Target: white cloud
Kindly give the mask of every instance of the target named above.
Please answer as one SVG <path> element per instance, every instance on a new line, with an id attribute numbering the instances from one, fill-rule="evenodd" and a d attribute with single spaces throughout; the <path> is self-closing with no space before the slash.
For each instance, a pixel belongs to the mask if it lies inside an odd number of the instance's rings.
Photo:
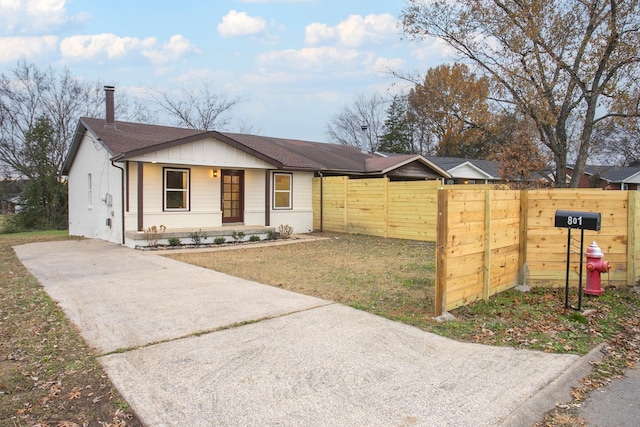
<path id="1" fill-rule="evenodd" d="M 93 35 L 77 35 L 63 39 L 60 44 L 60 51 L 63 58 L 74 60 L 105 59 L 117 59 L 132 55 L 140 55 L 148 59 L 155 65 L 162 65 L 176 61 L 187 55 L 200 53 L 200 51 L 182 35 L 173 35 L 168 42 L 159 47 L 156 37 L 150 37 L 143 39 L 132 37 L 122 37 L 109 33 Z"/>
<path id="2" fill-rule="evenodd" d="M 239 12 L 232 10 L 222 18 L 222 22 L 217 27 L 218 33 L 223 37 L 245 36 L 246 35 L 258 34 L 266 29 L 266 21 L 261 17 L 254 17 L 250 16 L 245 12 Z"/>
<path id="3" fill-rule="evenodd" d="M 298 50 L 291 49 L 280 51 L 273 51 L 259 55 L 259 60 L 262 65 L 267 67 L 273 65 L 279 69 L 286 68 L 291 68 L 301 70 L 314 70 L 318 72 L 322 70 L 328 70 L 332 71 L 368 67 L 373 61 L 373 54 L 366 52 L 361 52 L 354 49 L 342 49 L 334 47 L 320 47 L 316 48 L 305 48 Z"/>
<path id="4" fill-rule="evenodd" d="M 386 74 L 390 71 L 398 71 L 403 69 L 405 65 L 405 61 L 400 58 L 377 58 L 373 66 L 374 70 L 378 73 L 382 74 Z"/>
<path id="5" fill-rule="evenodd" d="M 172 35 L 169 42 L 164 44 L 161 49 L 147 49 L 142 51 L 143 56 L 147 57 L 156 65 L 164 64 L 173 61 L 175 61 L 191 53 L 197 54 L 201 52 L 185 38 L 181 35 Z"/>
<path id="6" fill-rule="evenodd" d="M 368 44 L 378 44 L 397 35 L 396 24 L 396 19 L 387 13 L 377 15 L 375 14 L 370 14 L 364 17 L 360 15 L 351 15 L 345 20 L 333 27 L 328 26 L 322 23 L 312 23 L 305 28 L 305 39 L 308 44 L 320 44 L 324 42 L 338 42 L 349 47 L 359 47 Z"/>
<path id="7" fill-rule="evenodd" d="M 18 60 L 23 57 L 30 58 L 43 55 L 48 52 L 56 50 L 58 38 L 55 36 L 44 36 L 40 37 L 6 37 L 0 38 L 0 63 L 5 62 L 13 62 Z"/>
<path id="8" fill-rule="evenodd" d="M 42 32 L 71 23 L 83 21 L 87 19 L 87 14 L 68 15 L 65 7 L 67 2 L 66 0 L 0 0 L 0 30 L 6 34 Z"/>
<path id="9" fill-rule="evenodd" d="M 76 35 L 63 39 L 60 44 L 60 50 L 63 57 L 68 59 L 83 60 L 98 58 L 106 55 L 107 59 L 114 59 L 125 56 L 129 53 L 153 48 L 156 44 L 156 39 L 152 37 L 141 39 L 133 37 L 120 37 L 110 33 L 105 33 L 94 35 Z"/>
<path id="10" fill-rule="evenodd" d="M 413 49 L 411 55 L 420 60 L 435 61 L 440 63 L 452 58 L 455 54 L 455 50 L 443 41 L 441 39 L 433 38 L 429 38 L 424 40 L 426 42 L 421 43 L 419 48 Z"/>
<path id="11" fill-rule="evenodd" d="M 325 40 L 332 40 L 338 38 L 338 32 L 336 27 L 330 27 L 323 23 L 313 23 L 305 27 L 305 42 L 312 45 L 319 44 Z"/>

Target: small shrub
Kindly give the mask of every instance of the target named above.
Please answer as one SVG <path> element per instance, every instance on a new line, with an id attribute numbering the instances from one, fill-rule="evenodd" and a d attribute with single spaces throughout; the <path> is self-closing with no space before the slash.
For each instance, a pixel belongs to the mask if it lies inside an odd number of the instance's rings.
<path id="1" fill-rule="evenodd" d="M 201 230 L 198 230 L 200 231 L 190 233 L 189 236 L 193 243 L 193 244 L 197 246 L 203 244 L 204 242 L 208 237 L 206 233 Z"/>
<path id="2" fill-rule="evenodd" d="M 226 240 L 224 237 L 217 237 L 215 238 L 214 239 L 214 244 L 219 245 L 225 244 Z"/>
<path id="3" fill-rule="evenodd" d="M 241 231 L 235 231 L 232 233 L 232 237 L 236 243 L 237 243 L 241 242 L 244 238 L 245 237 L 245 233 Z"/>
<path id="4" fill-rule="evenodd" d="M 143 237 L 147 242 L 148 247 L 158 247 L 158 241 L 161 240 L 167 228 L 163 225 L 158 226 L 152 225 L 143 231 Z"/>
<path id="5" fill-rule="evenodd" d="M 282 224 L 278 227 L 277 231 L 279 234 L 280 238 L 285 239 L 289 238 L 293 232 L 293 227 L 287 224 L 283 225 Z"/>
<path id="6" fill-rule="evenodd" d="M 249 241 L 252 242 L 256 242 L 260 241 L 260 237 L 256 235 L 252 235 L 249 237 Z"/>
<path id="7" fill-rule="evenodd" d="M 168 240 L 168 244 L 172 247 L 176 247 L 181 245 L 181 239 L 178 237 L 170 237 Z"/>
<path id="8" fill-rule="evenodd" d="M 278 232 L 277 232 L 273 230 L 269 230 L 267 234 L 267 240 L 277 240 L 278 238 Z"/>

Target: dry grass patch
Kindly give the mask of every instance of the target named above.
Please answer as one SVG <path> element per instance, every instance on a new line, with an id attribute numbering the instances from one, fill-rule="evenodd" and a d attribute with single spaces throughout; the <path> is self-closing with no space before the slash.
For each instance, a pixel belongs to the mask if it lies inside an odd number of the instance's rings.
<path id="1" fill-rule="evenodd" d="M 407 321 L 411 318 L 424 319 L 432 316 L 434 303 L 435 245 L 431 243 L 381 238 L 359 235 L 325 234 L 315 234 L 325 239 L 280 246 L 253 246 L 230 251 L 218 251 L 167 255 L 174 259 L 266 284 L 338 302 L 398 320 Z"/>
<path id="2" fill-rule="evenodd" d="M 67 239 L 67 231 L 0 235 L 0 343 L 0 426 L 87 426 L 91 427 L 124 426 L 140 426 L 140 423 L 110 382 L 92 350 L 84 341 L 75 327 L 65 316 L 58 305 L 47 295 L 39 283 L 20 262 L 13 251 L 12 246 L 40 241 Z"/>

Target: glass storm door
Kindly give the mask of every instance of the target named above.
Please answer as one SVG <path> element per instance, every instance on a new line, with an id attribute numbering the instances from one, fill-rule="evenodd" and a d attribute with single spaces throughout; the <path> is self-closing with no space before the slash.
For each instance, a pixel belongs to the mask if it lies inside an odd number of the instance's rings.
<path id="1" fill-rule="evenodd" d="M 244 221 L 244 171 L 236 171 L 222 170 L 222 207 L 222 223 L 238 223 Z"/>

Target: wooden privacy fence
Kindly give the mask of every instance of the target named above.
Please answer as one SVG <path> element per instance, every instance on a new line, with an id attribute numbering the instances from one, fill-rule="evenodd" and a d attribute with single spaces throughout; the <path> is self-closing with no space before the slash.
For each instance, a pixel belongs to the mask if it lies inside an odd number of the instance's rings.
<path id="1" fill-rule="evenodd" d="M 437 189 L 442 185 L 437 181 L 418 181 L 390 182 L 387 178 L 375 179 L 351 179 L 345 177 L 314 178 L 313 191 L 314 229 L 355 234 L 364 234 L 384 237 L 431 241 L 435 241 L 437 222 Z"/>
<path id="2" fill-rule="evenodd" d="M 351 180 L 345 177 L 315 178 L 314 185 L 314 228 L 329 231 L 366 234 L 394 238 L 436 241 L 436 314 L 482 299 L 520 284 L 535 286 L 564 286 L 566 270 L 567 229 L 554 227 L 555 210 L 598 212 L 602 214 L 601 231 L 585 231 L 585 247 L 595 239 L 612 266 L 611 272 L 603 277 L 605 283 L 633 285 L 640 274 L 640 254 L 636 249 L 640 247 L 640 198 L 636 191 L 606 191 L 598 189 L 552 189 L 523 191 L 494 189 L 488 186 L 444 186 L 434 181 L 391 182 L 386 179 Z M 574 253 L 570 265 L 572 285 L 577 283 L 580 254 Z"/>

